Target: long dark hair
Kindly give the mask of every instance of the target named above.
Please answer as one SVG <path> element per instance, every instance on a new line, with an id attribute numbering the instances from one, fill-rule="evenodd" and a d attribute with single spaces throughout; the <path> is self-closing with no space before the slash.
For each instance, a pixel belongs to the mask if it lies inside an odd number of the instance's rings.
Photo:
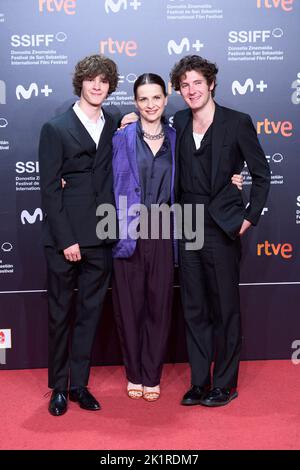
<path id="1" fill-rule="evenodd" d="M 134 84 L 134 90 L 133 88 L 135 100 L 136 98 L 137 100 L 137 91 L 140 86 L 147 84 L 154 84 L 159 85 L 162 89 L 164 96 L 167 97 L 167 94 L 166 85 L 163 79 L 159 75 L 152 73 L 144 73 L 138 77 Z"/>

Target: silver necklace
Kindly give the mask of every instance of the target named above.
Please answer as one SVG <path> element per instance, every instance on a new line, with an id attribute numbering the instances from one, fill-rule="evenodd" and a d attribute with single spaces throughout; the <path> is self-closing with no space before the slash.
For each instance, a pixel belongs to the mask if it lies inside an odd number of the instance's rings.
<path id="1" fill-rule="evenodd" d="M 145 138 L 149 140 L 158 140 L 164 137 L 165 135 L 164 131 L 165 130 L 161 129 L 160 133 L 156 134 L 150 134 L 142 130 L 143 136 Z"/>

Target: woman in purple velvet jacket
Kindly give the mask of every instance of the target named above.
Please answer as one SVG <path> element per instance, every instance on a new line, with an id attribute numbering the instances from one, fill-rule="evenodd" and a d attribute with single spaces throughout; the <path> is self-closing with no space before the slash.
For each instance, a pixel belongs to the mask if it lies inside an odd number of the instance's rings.
<path id="1" fill-rule="evenodd" d="M 148 401 L 154 401 L 160 397 L 160 382 L 171 316 L 174 262 L 172 229 L 167 239 L 162 237 L 162 224 L 156 224 L 151 217 L 153 213 L 153 205 L 171 205 L 174 201 L 175 145 L 176 135 L 175 130 L 167 125 L 162 117 L 167 101 L 167 93 L 165 83 L 159 75 L 149 73 L 140 76 L 134 84 L 134 95 L 140 119 L 117 132 L 113 139 L 113 159 L 114 189 L 119 225 L 119 240 L 114 249 L 113 301 L 117 324 L 120 336 L 126 373 L 128 381 L 127 389 L 128 397 L 136 399 L 142 397 Z M 142 223 L 144 228 L 157 229 L 157 238 L 142 238 Z"/>
<path id="2" fill-rule="evenodd" d="M 120 337 L 127 379 L 127 393 L 130 398 L 137 399 L 142 397 L 148 401 L 156 401 L 160 395 L 160 382 L 171 317 L 174 265 L 173 221 L 169 212 L 163 222 L 154 223 L 155 206 L 160 208 L 171 206 L 174 202 L 175 153 L 176 133 L 164 120 L 163 114 L 167 101 L 167 93 L 165 84 L 162 78 L 156 74 L 148 73 L 140 76 L 134 84 L 134 93 L 139 120 L 135 114 L 127 115 L 122 123 L 132 122 L 113 136 L 113 163 L 114 189 L 119 227 L 119 241 L 114 248 L 113 300 L 116 319 Z M 241 178 L 235 174 L 231 181 L 241 189 Z M 144 230 L 147 225 L 149 237 L 145 237 Z M 157 232 L 153 238 L 154 228 Z"/>

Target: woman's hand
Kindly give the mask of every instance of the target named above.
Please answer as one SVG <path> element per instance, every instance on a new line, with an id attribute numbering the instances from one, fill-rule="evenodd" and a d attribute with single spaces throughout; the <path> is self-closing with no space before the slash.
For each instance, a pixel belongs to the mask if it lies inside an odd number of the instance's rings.
<path id="1" fill-rule="evenodd" d="M 121 123 L 120 129 L 122 129 L 126 127 L 129 124 L 136 122 L 138 119 L 138 115 L 134 112 L 127 114 L 122 118 Z"/>

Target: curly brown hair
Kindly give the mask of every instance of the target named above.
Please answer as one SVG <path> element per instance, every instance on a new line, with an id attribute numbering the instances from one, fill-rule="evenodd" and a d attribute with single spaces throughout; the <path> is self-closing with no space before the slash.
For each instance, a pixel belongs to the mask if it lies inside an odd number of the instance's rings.
<path id="1" fill-rule="evenodd" d="M 74 93 L 80 97 L 82 88 L 82 82 L 87 79 L 92 79 L 99 75 L 103 76 L 103 78 L 109 82 L 109 87 L 108 96 L 116 90 L 118 83 L 118 71 L 117 66 L 114 61 L 102 55 L 92 55 L 86 57 L 76 64 L 72 84 L 73 82 Z"/>
<path id="2" fill-rule="evenodd" d="M 218 68 L 216 64 L 212 63 L 205 59 L 197 55 L 190 55 L 184 57 L 177 63 L 174 66 L 170 73 L 170 78 L 172 86 L 176 91 L 180 91 L 180 83 L 182 78 L 186 73 L 186 72 L 195 70 L 203 74 L 209 87 L 214 81 L 214 88 L 211 93 L 213 98 L 214 97 L 217 84 L 216 81 L 216 76 L 218 72 Z"/>

